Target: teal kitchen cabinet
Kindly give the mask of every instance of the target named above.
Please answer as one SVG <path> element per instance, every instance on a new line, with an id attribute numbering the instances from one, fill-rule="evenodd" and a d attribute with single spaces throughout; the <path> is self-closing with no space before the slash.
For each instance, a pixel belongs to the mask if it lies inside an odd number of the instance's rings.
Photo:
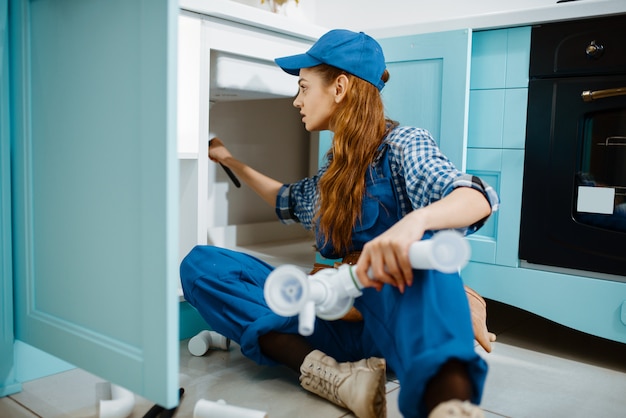
<path id="1" fill-rule="evenodd" d="M 387 113 L 402 124 L 423 127 L 431 131 L 443 151 L 460 169 L 479 176 L 493 186 L 505 203 L 478 232 L 469 237 L 473 261 L 517 265 L 517 241 L 519 234 L 515 229 L 519 222 L 519 207 L 521 203 L 521 193 L 527 88 L 528 78 L 519 68 L 528 68 L 529 28 L 484 32 L 464 30 L 386 39 L 382 40 L 391 77 L 383 92 Z"/>
<path id="2" fill-rule="evenodd" d="M 473 32 L 465 30 L 383 39 L 381 43 L 385 52 L 391 77 L 383 92 L 387 114 L 402 124 L 422 127 L 431 131 L 443 152 L 461 169 L 484 178 L 499 194 L 503 202 L 499 211 L 494 214 L 483 228 L 469 238 L 472 248 L 472 261 L 518 266 L 517 248 L 523 165 L 530 38 L 530 27 L 497 30 Z"/>
<path id="3" fill-rule="evenodd" d="M 519 265 L 518 253 L 519 227 L 524 151 L 515 149 L 468 148 L 467 153 L 468 157 L 467 172 L 480 177 L 497 190 L 501 201 L 499 210 L 493 214 L 480 230 L 468 237 L 472 250 L 471 260 L 484 263 L 507 265 L 514 267 Z"/>
<path id="4" fill-rule="evenodd" d="M 501 199 L 499 209 L 478 232 L 469 237 L 472 250 L 471 261 L 463 272 L 464 281 L 484 296 L 534 313 L 569 327 L 597 336 L 626 343 L 626 283 L 596 277 L 593 272 L 555 271 L 539 266 L 529 266 L 519 259 L 518 250 L 526 125 L 527 97 L 531 27 L 520 27 L 468 32 L 460 43 L 471 46 L 471 58 L 464 62 L 466 55 L 462 48 L 456 51 L 455 75 L 446 78 L 445 66 L 454 60 L 442 58 L 441 49 L 455 50 L 453 46 L 439 44 L 439 39 L 454 37 L 450 32 L 384 39 L 380 40 L 387 56 L 391 78 L 383 93 L 388 115 L 401 123 L 425 127 L 441 138 L 440 146 L 461 169 L 484 178 L 498 193 Z M 456 88 L 450 97 L 436 92 L 445 91 L 451 81 L 455 77 Z M 444 127 L 454 129 L 453 138 L 446 140 Z M 330 135 L 323 135 L 327 147 L 330 143 Z M 439 58 L 433 57 L 433 49 L 439 53 Z M 424 44 L 425 53 L 419 52 Z M 450 100 L 456 101 L 451 107 Z"/>
<path id="5" fill-rule="evenodd" d="M 530 26 L 474 32 L 473 38 L 469 110 L 468 143 L 468 172 L 483 176 L 498 192 L 501 199 L 500 209 L 485 226 L 470 238 L 473 253 L 472 260 L 463 272 L 465 282 L 486 297 L 523 309 L 577 330 L 612 340 L 626 343 L 626 283 L 606 279 L 589 272 L 556 270 L 549 267 L 527 264 L 518 256 L 525 138 L 529 60 L 530 54 Z"/>
<path id="6" fill-rule="evenodd" d="M 424 128 L 430 131 L 441 149 L 459 168 L 464 169 L 466 160 L 467 114 L 467 106 L 469 90 L 469 63 L 471 47 L 471 31 L 466 29 L 446 32 L 380 39 L 384 52 L 391 78 L 383 90 L 383 98 L 387 114 L 402 124 Z"/>
<path id="7" fill-rule="evenodd" d="M 384 52 L 390 78 L 382 92 L 386 115 L 402 125 L 409 125 L 428 129 L 441 148 L 459 167 L 464 167 L 467 130 L 467 103 L 469 95 L 469 56 L 471 45 L 471 30 L 458 30 L 446 32 L 379 39 Z M 326 151 L 330 148 L 332 136 L 328 131 L 320 134 L 319 163 L 322 164 Z"/>
<path id="8" fill-rule="evenodd" d="M 518 248 L 524 152 L 530 47 L 530 26 L 474 32 L 472 47 L 467 151 L 468 157 L 467 171 L 483 178 L 498 192 L 501 200 L 500 208 L 477 233 L 470 237 L 472 248 L 472 261 L 515 267 L 519 265 Z"/>
<path id="9" fill-rule="evenodd" d="M 0 219 L 3 305 L 0 379 L 2 395 L 18 389 L 12 376 L 13 315 L 16 340 L 20 340 L 169 408 L 178 404 L 178 237 L 178 175 L 175 127 L 177 2 L 165 0 L 88 0 L 77 2 L 10 0 L 1 2 L 2 68 L 1 154 L 2 186 Z M 12 285 L 15 294 L 13 309 L 9 297 Z"/>

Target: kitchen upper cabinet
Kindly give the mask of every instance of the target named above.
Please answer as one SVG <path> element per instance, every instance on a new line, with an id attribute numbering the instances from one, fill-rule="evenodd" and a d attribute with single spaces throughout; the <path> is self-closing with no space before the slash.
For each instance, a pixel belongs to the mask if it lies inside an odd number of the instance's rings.
<path id="1" fill-rule="evenodd" d="M 178 278 L 178 176 L 175 123 L 177 2 L 165 0 L 84 0 L 79 2 L 10 0 L 10 68 L 11 78 L 12 204 L 6 202 L 5 63 L 3 57 L 2 156 L 2 257 L 8 257 L 6 224 L 7 210 L 13 207 L 13 270 L 15 293 L 15 337 L 166 407 L 178 404 L 178 299 L 176 293 Z"/>

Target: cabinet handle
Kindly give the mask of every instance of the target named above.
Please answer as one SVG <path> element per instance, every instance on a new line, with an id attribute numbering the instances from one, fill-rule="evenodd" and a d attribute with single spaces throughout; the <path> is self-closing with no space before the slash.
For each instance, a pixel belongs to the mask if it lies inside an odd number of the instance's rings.
<path id="1" fill-rule="evenodd" d="M 589 90 L 581 92 L 581 96 L 582 100 L 586 102 L 590 102 L 599 99 L 616 96 L 626 95 L 626 86 L 621 88 L 617 88 L 602 90 L 591 91 Z"/>

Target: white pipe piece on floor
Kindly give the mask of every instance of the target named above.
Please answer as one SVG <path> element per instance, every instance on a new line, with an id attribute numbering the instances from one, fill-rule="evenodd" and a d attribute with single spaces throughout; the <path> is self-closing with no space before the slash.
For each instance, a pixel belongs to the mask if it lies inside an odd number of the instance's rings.
<path id="1" fill-rule="evenodd" d="M 135 397 L 133 393 L 122 387 L 111 384 L 111 400 L 101 400 L 99 404 L 99 418 L 126 418 L 130 416 L 133 411 L 135 403 Z"/>
<path id="2" fill-rule="evenodd" d="M 228 338 L 214 331 L 203 330 L 189 340 L 188 345 L 188 349 L 191 354 L 195 356 L 202 356 L 207 353 L 211 349 L 217 349 L 225 351 L 229 350 L 231 340 Z"/>
<path id="3" fill-rule="evenodd" d="M 267 418 L 267 413 L 262 411 L 244 408 L 236 406 L 228 405 L 225 401 L 221 399 L 216 402 L 203 399 L 199 399 L 194 407 L 193 418 Z"/>

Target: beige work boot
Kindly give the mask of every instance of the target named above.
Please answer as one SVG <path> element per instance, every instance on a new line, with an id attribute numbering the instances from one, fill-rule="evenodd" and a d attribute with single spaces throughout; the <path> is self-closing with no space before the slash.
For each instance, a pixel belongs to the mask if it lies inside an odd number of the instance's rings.
<path id="1" fill-rule="evenodd" d="M 386 395 L 385 391 L 386 377 L 386 363 L 384 359 L 374 357 L 356 362 L 349 362 L 339 363 L 331 357 L 318 350 L 314 350 L 305 359 L 300 369 L 301 373 L 300 381 L 303 388 L 353 412 L 357 418 L 386 418 Z"/>
<path id="2" fill-rule="evenodd" d="M 467 286 L 465 286 L 465 290 L 468 300 L 471 314 L 471 318 L 475 339 L 483 348 L 488 353 L 492 351 L 492 347 L 491 343 L 496 340 L 496 335 L 488 331 L 486 321 L 487 314 L 486 307 L 486 301 L 475 291 Z"/>
<path id="3" fill-rule="evenodd" d="M 453 400 L 443 402 L 433 409 L 427 418 L 484 418 L 484 414 L 481 408 L 467 401 Z"/>

